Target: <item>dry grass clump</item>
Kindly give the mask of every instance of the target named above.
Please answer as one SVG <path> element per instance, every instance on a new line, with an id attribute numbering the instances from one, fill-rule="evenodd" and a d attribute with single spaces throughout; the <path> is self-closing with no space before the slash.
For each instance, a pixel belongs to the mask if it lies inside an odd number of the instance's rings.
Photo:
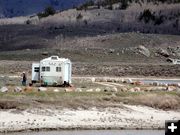
<path id="1" fill-rule="evenodd" d="M 48 91 L 49 92 L 39 92 L 17 93 L 12 93 L 0 94 L 0 109 L 16 109 L 20 110 L 30 108 L 53 108 L 51 107 L 60 108 L 68 108 L 75 109 L 79 108 L 88 109 L 92 107 L 104 108 L 109 107 L 121 107 L 122 103 L 126 104 L 135 105 L 139 105 L 152 107 L 158 109 L 169 110 L 173 110 L 180 109 L 180 94 L 176 92 L 171 93 L 169 92 L 151 92 L 153 93 L 145 92 L 134 93 L 130 92 L 121 92 L 115 93 L 109 92 L 91 92 L 93 93 L 87 92 L 62 92 L 56 93 Z"/>
<path id="2" fill-rule="evenodd" d="M 16 101 L 2 100 L 4 101 L 0 101 L 0 109 L 26 109 L 22 107 L 25 107 L 26 104 L 25 103 L 21 103 L 17 101 Z"/>
<path id="3" fill-rule="evenodd" d="M 166 95 L 152 94 L 148 94 L 146 95 L 141 95 L 137 96 L 132 99 L 129 100 L 132 100 L 135 104 L 139 104 L 149 106 L 155 108 L 166 110 L 173 109 L 179 109 L 180 107 L 180 100 L 178 96 L 173 95 L 169 95 L 165 94 Z"/>

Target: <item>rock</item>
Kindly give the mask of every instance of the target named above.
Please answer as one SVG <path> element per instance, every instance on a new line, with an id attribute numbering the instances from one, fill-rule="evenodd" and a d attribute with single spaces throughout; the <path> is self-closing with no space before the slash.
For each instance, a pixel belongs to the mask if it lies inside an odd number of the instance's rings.
<path id="1" fill-rule="evenodd" d="M 128 91 L 132 92 L 135 92 L 134 88 L 132 88 Z"/>
<path id="2" fill-rule="evenodd" d="M 120 82 L 125 83 L 125 80 L 123 79 L 121 79 Z"/>
<path id="3" fill-rule="evenodd" d="M 71 88 L 67 88 L 66 87 L 65 92 L 73 92 L 75 90 Z"/>
<path id="4" fill-rule="evenodd" d="M 29 24 L 37 24 L 39 21 L 39 17 L 37 16 L 32 16 L 24 23 Z"/>
<path id="5" fill-rule="evenodd" d="M 141 91 L 141 88 L 137 87 L 136 87 L 133 89 L 137 92 Z"/>
<path id="6" fill-rule="evenodd" d="M 96 80 L 94 77 L 90 79 L 92 80 L 91 81 L 94 83 Z"/>
<path id="7" fill-rule="evenodd" d="M 146 87 L 145 86 L 144 91 L 150 92 L 148 91 L 152 91 L 152 87 Z"/>
<path id="8" fill-rule="evenodd" d="M 114 53 L 115 51 L 115 49 L 111 49 L 110 48 L 109 53 Z"/>
<path id="9" fill-rule="evenodd" d="M 104 90 L 104 92 L 110 92 L 111 89 L 108 87 L 107 86 Z"/>
<path id="10" fill-rule="evenodd" d="M 175 60 L 171 58 L 167 58 L 167 60 L 166 61 L 170 63 L 173 63 L 174 61 Z"/>
<path id="11" fill-rule="evenodd" d="M 166 89 L 166 87 L 151 87 L 151 91 L 165 91 Z"/>
<path id="12" fill-rule="evenodd" d="M 167 87 L 169 85 L 165 83 L 163 83 L 159 85 L 162 86 Z"/>
<path id="13" fill-rule="evenodd" d="M 80 88 L 76 88 L 75 91 L 78 92 L 82 92 L 82 89 Z"/>
<path id="14" fill-rule="evenodd" d="M 178 83 L 177 86 L 178 87 L 180 88 L 180 83 Z"/>
<path id="15" fill-rule="evenodd" d="M 127 90 L 129 89 L 125 87 L 121 87 L 120 91 L 125 92 L 129 91 Z"/>
<path id="16" fill-rule="evenodd" d="M 33 88 L 29 86 L 28 86 L 23 90 L 26 92 L 32 92 L 33 90 Z"/>
<path id="17" fill-rule="evenodd" d="M 169 86 L 165 89 L 168 91 L 175 91 L 177 88 L 174 86 Z"/>
<path id="18" fill-rule="evenodd" d="M 177 47 L 169 47 L 171 46 L 167 47 L 167 50 L 174 56 L 175 56 L 179 57 L 180 55 L 180 47 L 179 46 Z"/>
<path id="19" fill-rule="evenodd" d="M 39 91 L 47 91 L 47 88 L 43 87 L 39 87 L 38 90 Z"/>
<path id="20" fill-rule="evenodd" d="M 127 79 L 127 83 L 133 84 L 131 83 L 133 83 L 132 79 L 128 78 L 130 79 Z"/>
<path id="21" fill-rule="evenodd" d="M 142 90 L 138 87 L 133 87 L 135 88 L 131 88 L 130 91 L 131 92 L 138 92 Z"/>
<path id="22" fill-rule="evenodd" d="M 108 82 L 112 82 L 112 79 L 109 78 L 105 81 Z"/>
<path id="23" fill-rule="evenodd" d="M 149 49 L 144 46 L 140 45 L 137 49 L 140 54 L 142 54 L 147 57 L 150 57 L 150 53 Z"/>
<path id="24" fill-rule="evenodd" d="M 100 88 L 96 88 L 95 90 L 96 92 L 100 92 L 102 90 Z"/>
<path id="25" fill-rule="evenodd" d="M 167 50 L 161 48 L 157 50 L 157 52 L 160 56 L 161 55 L 165 57 L 169 57 L 169 54 Z"/>
<path id="26" fill-rule="evenodd" d="M 140 81 L 136 81 L 132 83 L 135 85 L 144 85 L 144 83 Z"/>
<path id="27" fill-rule="evenodd" d="M 154 86 L 159 86 L 159 83 L 156 81 L 151 84 Z"/>
<path id="28" fill-rule="evenodd" d="M 2 93 L 7 92 L 8 92 L 8 88 L 6 87 L 2 87 L 0 90 L 0 92 L 4 92 Z"/>
<path id="29" fill-rule="evenodd" d="M 113 92 L 117 92 L 119 90 L 115 87 L 113 87 L 111 91 Z"/>
<path id="30" fill-rule="evenodd" d="M 14 90 L 14 92 L 22 92 L 23 89 L 20 87 L 16 87 Z"/>
<path id="31" fill-rule="evenodd" d="M 52 91 L 56 92 L 59 92 L 59 89 L 55 89 Z"/>
<path id="32" fill-rule="evenodd" d="M 26 51 L 30 51 L 32 50 L 28 48 L 27 50 L 26 48 Z"/>
<path id="33" fill-rule="evenodd" d="M 87 92 L 93 92 L 93 89 L 89 89 L 87 90 L 85 91 Z"/>

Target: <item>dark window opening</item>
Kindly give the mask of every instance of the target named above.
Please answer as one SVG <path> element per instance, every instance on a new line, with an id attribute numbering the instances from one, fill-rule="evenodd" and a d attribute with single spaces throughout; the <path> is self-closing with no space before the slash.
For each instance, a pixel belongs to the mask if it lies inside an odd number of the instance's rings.
<path id="1" fill-rule="evenodd" d="M 42 72 L 46 72 L 45 71 L 49 72 L 50 71 L 50 67 L 42 67 Z"/>
<path id="2" fill-rule="evenodd" d="M 61 67 L 56 67 L 56 72 L 61 72 Z"/>

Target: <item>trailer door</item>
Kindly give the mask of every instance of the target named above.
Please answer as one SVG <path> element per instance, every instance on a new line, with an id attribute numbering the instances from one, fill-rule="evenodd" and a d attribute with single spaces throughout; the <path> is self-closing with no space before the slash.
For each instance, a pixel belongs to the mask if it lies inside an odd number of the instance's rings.
<path id="1" fill-rule="evenodd" d="M 70 69 L 71 71 L 70 67 L 70 63 L 65 63 L 64 66 L 64 81 L 68 82 L 69 84 L 70 82 Z"/>
<path id="2" fill-rule="evenodd" d="M 33 63 L 32 66 L 32 82 L 38 82 L 40 79 L 40 64 L 38 63 Z"/>

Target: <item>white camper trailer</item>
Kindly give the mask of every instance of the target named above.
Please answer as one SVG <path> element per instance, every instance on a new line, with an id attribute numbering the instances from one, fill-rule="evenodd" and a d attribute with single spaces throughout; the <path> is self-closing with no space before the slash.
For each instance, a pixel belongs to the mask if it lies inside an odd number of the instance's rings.
<path id="1" fill-rule="evenodd" d="M 32 66 L 32 83 L 40 82 L 41 84 L 46 86 L 49 85 L 67 85 L 71 84 L 71 71 L 72 65 L 70 60 L 69 59 L 61 58 L 57 57 L 59 56 L 51 56 L 51 57 L 41 60 L 40 63 L 33 63 Z"/>

